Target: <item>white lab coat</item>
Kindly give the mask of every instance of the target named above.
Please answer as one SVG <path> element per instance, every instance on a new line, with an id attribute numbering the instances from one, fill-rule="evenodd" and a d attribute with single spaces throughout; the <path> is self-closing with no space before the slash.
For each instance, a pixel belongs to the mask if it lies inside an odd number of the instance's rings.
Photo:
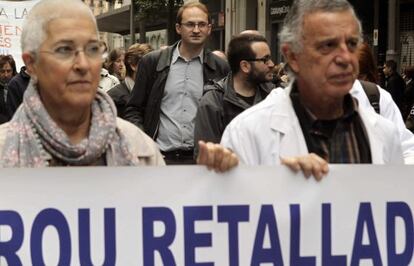
<path id="1" fill-rule="evenodd" d="M 406 127 L 399 109 L 393 100 L 390 94 L 385 90 L 378 86 L 380 93 L 380 115 L 393 122 L 397 129 L 399 133 L 403 154 L 404 159 L 406 164 L 414 164 L 414 134 L 406 128 Z M 357 98 L 360 108 L 367 108 L 374 111 L 364 90 L 360 82 L 356 80 L 350 92 L 353 97 Z"/>
<path id="2" fill-rule="evenodd" d="M 224 132 L 222 137 L 221 144 L 233 150 L 238 156 L 241 162 L 248 165 L 275 165 L 280 164 L 280 158 L 283 157 L 304 155 L 309 153 L 307 147 L 298 119 L 296 115 L 289 96 L 291 89 L 291 85 L 284 90 L 279 88 L 272 91 L 266 99 L 260 103 L 248 109 L 235 118 L 227 127 Z M 399 135 L 395 126 L 391 122 L 380 116 L 373 111 L 365 108 L 359 108 L 358 110 L 366 130 L 370 144 L 372 160 L 373 164 L 383 164 L 387 163 L 402 164 L 403 159 Z"/>

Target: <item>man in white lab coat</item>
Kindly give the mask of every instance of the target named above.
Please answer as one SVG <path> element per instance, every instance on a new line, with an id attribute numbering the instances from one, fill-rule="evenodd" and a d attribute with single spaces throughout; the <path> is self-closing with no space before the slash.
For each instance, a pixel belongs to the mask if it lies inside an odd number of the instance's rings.
<path id="1" fill-rule="evenodd" d="M 302 170 L 306 176 L 312 175 L 319 179 L 328 172 L 328 163 L 403 163 L 401 144 L 397 130 L 392 123 L 367 108 L 360 108 L 356 99 L 351 96 L 350 91 L 357 77 L 359 69 L 357 53 L 357 48 L 361 41 L 361 25 L 351 5 L 345 0 L 296 0 L 286 17 L 284 26 L 279 36 L 283 53 L 294 79 L 285 90 L 279 89 L 275 90 L 261 103 L 244 112 L 233 120 L 224 132 L 221 143 L 235 152 L 244 164 L 284 164 L 295 170 Z"/>

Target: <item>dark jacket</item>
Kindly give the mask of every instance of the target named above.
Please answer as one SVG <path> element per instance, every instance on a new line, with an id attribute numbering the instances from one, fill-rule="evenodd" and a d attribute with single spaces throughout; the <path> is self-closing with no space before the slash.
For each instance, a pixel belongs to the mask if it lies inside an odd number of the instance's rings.
<path id="1" fill-rule="evenodd" d="M 405 89 L 405 83 L 402 77 L 397 73 L 393 73 L 392 75 L 386 78 L 386 89 L 391 95 L 394 101 L 397 105 L 399 107 L 401 114 L 403 111 L 403 97 Z"/>
<path id="2" fill-rule="evenodd" d="M 7 101 L 8 112 L 11 118 L 13 116 L 17 109 L 19 107 L 23 100 L 23 95 L 27 87 L 30 80 L 30 76 L 25 72 L 26 68 L 27 67 L 22 67 L 20 71 L 17 75 L 12 78 L 8 84 L 8 88 Z"/>
<path id="3" fill-rule="evenodd" d="M 406 88 L 404 92 L 403 109 L 403 110 L 402 114 L 404 119 L 406 119 L 410 113 L 411 109 L 411 108 L 414 104 L 414 78 L 407 83 L 406 84 Z"/>
<path id="4" fill-rule="evenodd" d="M 125 81 L 122 81 L 121 83 L 115 86 L 107 92 L 114 102 L 117 109 L 117 113 L 119 117 L 123 118 L 124 112 L 127 104 L 131 96 L 131 94 L 128 88 L 125 83 Z"/>
<path id="5" fill-rule="evenodd" d="M 414 132 L 414 106 L 413 106 L 405 122 L 406 128 L 412 132 L 413 134 Z"/>
<path id="6" fill-rule="evenodd" d="M 199 140 L 208 141 L 215 143 L 220 143 L 221 138 L 225 128 L 236 116 L 251 106 L 237 95 L 233 85 L 232 75 L 230 73 L 228 76 L 219 81 L 205 87 L 205 93 L 201 99 L 200 102 L 195 120 L 194 141 L 196 147 L 195 154 L 197 154 L 197 144 Z M 258 103 L 264 99 L 270 92 L 274 85 L 268 83 L 258 85 L 253 105 Z"/>
<path id="7" fill-rule="evenodd" d="M 8 112 L 6 105 L 5 99 L 5 95 L 7 95 L 7 92 L 6 85 L 0 82 L 0 124 L 2 124 L 10 120 L 8 119 L 10 118 Z"/>
<path id="8" fill-rule="evenodd" d="M 140 127 L 150 136 L 155 140 L 158 133 L 158 128 L 160 120 L 160 109 L 166 82 L 170 68 L 173 51 L 177 45 L 177 43 L 167 48 L 151 52 L 147 54 L 140 60 L 136 77 L 135 84 L 131 94 L 131 98 L 127 105 L 124 115 L 125 119 Z M 204 84 L 211 80 L 218 80 L 224 77 L 229 71 L 229 66 L 226 62 L 210 52 L 204 50 L 203 69 Z"/>

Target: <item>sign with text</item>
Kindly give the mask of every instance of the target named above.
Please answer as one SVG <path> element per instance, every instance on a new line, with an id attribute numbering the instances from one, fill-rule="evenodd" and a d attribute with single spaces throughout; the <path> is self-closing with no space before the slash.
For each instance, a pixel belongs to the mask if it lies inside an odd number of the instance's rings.
<path id="1" fill-rule="evenodd" d="M 320 182 L 304 178 L 302 174 L 294 174 L 285 167 L 238 167 L 229 173 L 217 174 L 199 166 L 140 167 L 98 168 L 0 169 L 0 265 L 226 265 L 413 265 L 413 212 L 414 202 L 412 168 L 392 166 L 353 166 L 331 165 L 330 174 Z"/>
<path id="2" fill-rule="evenodd" d="M 23 21 L 27 16 L 30 10 L 38 1 L 38 0 L 26 1 L 0 1 L 0 54 L 8 55 L 8 54 L 12 55 L 16 63 L 18 69 L 23 66 L 23 62 L 21 58 L 21 49 L 20 40 L 22 31 Z"/>
<path id="3" fill-rule="evenodd" d="M 291 0 L 272 0 L 269 5 L 269 9 L 270 19 L 273 21 L 283 21 L 286 15 L 289 11 L 293 1 Z"/>

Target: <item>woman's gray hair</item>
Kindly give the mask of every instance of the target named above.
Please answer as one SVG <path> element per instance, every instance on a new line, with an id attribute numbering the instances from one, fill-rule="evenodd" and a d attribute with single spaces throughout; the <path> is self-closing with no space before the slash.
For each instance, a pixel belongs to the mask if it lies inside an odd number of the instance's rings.
<path id="1" fill-rule="evenodd" d="M 291 48 L 294 52 L 300 52 L 303 47 L 302 41 L 303 20 L 306 15 L 315 12 L 330 12 L 351 11 L 355 18 L 358 24 L 360 36 L 361 41 L 362 39 L 362 28 L 361 23 L 355 13 L 354 9 L 350 3 L 346 0 L 295 0 L 292 5 L 290 10 L 286 16 L 284 22 L 282 29 L 279 34 L 279 39 L 281 44 L 289 44 Z"/>
<path id="2" fill-rule="evenodd" d="M 95 17 L 92 12 L 91 9 L 80 0 L 43 0 L 33 6 L 23 24 L 21 39 L 21 46 L 22 52 L 29 52 L 35 55 L 43 42 L 44 42 L 47 36 L 47 26 L 50 21 L 57 18 L 69 18 L 87 15 L 91 18 L 96 27 L 97 36 L 99 37 Z"/>

